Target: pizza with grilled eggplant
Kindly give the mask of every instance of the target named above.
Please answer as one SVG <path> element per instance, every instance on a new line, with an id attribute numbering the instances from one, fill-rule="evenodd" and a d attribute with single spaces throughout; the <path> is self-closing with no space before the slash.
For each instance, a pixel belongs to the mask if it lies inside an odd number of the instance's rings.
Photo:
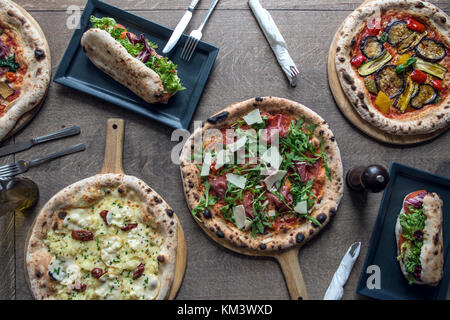
<path id="1" fill-rule="evenodd" d="M 398 217 L 395 229 L 397 244 L 398 260 L 403 274 L 410 284 L 422 284 L 435 286 L 439 283 L 443 276 L 444 257 L 443 254 L 443 231 L 442 227 L 443 219 L 443 202 L 437 193 L 429 193 L 423 189 L 406 195 L 403 202 L 401 211 Z"/>
<path id="2" fill-rule="evenodd" d="M 231 105 L 206 120 L 202 128 L 195 130 L 183 148 L 181 159 L 181 171 L 186 199 L 194 219 L 221 239 L 227 240 L 235 247 L 259 251 L 281 250 L 304 243 L 326 225 L 337 210 L 343 191 L 341 158 L 335 138 L 328 125 L 321 117 L 301 104 L 285 99 L 270 97 L 252 99 Z"/>
<path id="3" fill-rule="evenodd" d="M 85 179 L 67 187 L 55 195 L 40 211 L 30 232 L 28 244 L 25 255 L 29 284 L 36 299 L 50 299 L 77 300 L 81 299 L 116 300 L 128 299 L 149 300 L 167 298 L 173 281 L 177 246 L 177 221 L 173 211 L 159 195 L 139 179 L 121 174 L 102 174 Z"/>
<path id="4" fill-rule="evenodd" d="M 450 41 L 449 33 L 450 20 L 447 14 L 429 2 L 414 0 L 381 0 L 367 2 L 346 18 L 340 31 L 336 49 L 336 68 L 342 88 L 360 116 L 373 125 L 391 134 L 403 135 L 426 134 L 448 126 L 450 122 Z"/>
<path id="5" fill-rule="evenodd" d="M 136 35 L 128 31 L 126 27 L 118 23 L 112 18 L 105 17 L 99 18 L 91 15 L 90 20 L 93 27 L 84 33 L 81 40 L 81 45 L 87 56 L 95 66 L 132 91 L 137 95 L 149 103 L 167 103 L 170 98 L 177 92 L 184 89 L 178 76 L 177 67 L 174 63 L 167 58 L 156 53 L 157 45 L 149 41 L 144 34 Z"/>

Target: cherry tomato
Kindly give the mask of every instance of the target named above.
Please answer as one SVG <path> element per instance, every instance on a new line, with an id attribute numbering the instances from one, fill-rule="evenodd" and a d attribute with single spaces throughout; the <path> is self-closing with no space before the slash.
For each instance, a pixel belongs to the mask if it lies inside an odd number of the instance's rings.
<path id="1" fill-rule="evenodd" d="M 407 24 L 407 28 L 411 30 L 419 32 L 423 32 L 425 30 L 425 26 L 423 24 L 412 18 L 408 18 L 406 22 Z"/>
<path id="2" fill-rule="evenodd" d="M 137 227 L 138 224 L 136 223 L 130 223 L 126 225 L 121 227 L 121 230 L 124 231 L 128 231 L 132 229 Z"/>
<path id="3" fill-rule="evenodd" d="M 7 72 L 6 75 L 6 80 L 11 83 L 15 81 L 17 78 L 16 74 L 12 72 Z"/>
<path id="4" fill-rule="evenodd" d="M 443 84 L 443 82 L 442 81 L 437 79 L 433 79 L 432 81 L 431 79 L 431 83 L 434 89 L 438 91 L 442 91 L 444 89 Z"/>
<path id="5" fill-rule="evenodd" d="M 426 82 L 427 78 L 427 74 L 417 69 L 415 69 L 411 74 L 410 76 L 412 80 L 420 84 L 422 84 Z"/>
<path id="6" fill-rule="evenodd" d="M 103 210 L 99 213 L 100 215 L 104 221 L 106 225 L 109 225 L 107 221 L 107 218 L 108 210 Z"/>
<path id="7" fill-rule="evenodd" d="M 92 240 L 94 238 L 94 234 L 92 232 L 84 230 L 73 230 L 71 236 L 75 239 L 83 242 Z"/>
<path id="8" fill-rule="evenodd" d="M 356 67 L 359 67 L 363 62 L 367 60 L 367 58 L 361 54 L 360 54 L 356 56 L 351 60 L 351 64 Z"/>
<path id="9" fill-rule="evenodd" d="M 133 275 L 133 279 L 137 279 L 141 277 L 144 271 L 145 267 L 143 263 L 140 263 L 137 267 L 137 268 L 134 273 Z"/>
<path id="10" fill-rule="evenodd" d="M 378 19 L 374 18 L 372 21 L 368 22 L 367 26 L 368 28 L 368 34 L 373 36 L 377 36 L 381 29 L 381 23 L 380 19 Z"/>

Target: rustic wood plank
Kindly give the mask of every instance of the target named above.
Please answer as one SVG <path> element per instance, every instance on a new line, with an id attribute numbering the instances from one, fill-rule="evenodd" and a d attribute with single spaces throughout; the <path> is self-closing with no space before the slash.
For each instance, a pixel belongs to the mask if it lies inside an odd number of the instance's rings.
<path id="1" fill-rule="evenodd" d="M 361 4 L 361 0 L 302 0 L 298 1 L 284 0 L 272 1 L 274 0 L 261 0 L 261 4 L 267 9 L 272 10 L 321 10 L 328 11 L 347 10 L 345 11 L 353 10 Z M 129 0 L 125 1 L 121 0 L 106 0 L 105 2 L 123 9 L 136 11 L 155 10 L 186 10 L 191 0 L 174 1 L 172 0 Z M 31 0 L 17 0 L 16 2 L 23 6 L 26 10 L 37 11 L 57 10 L 64 11 L 71 5 L 75 5 L 83 8 L 87 0 L 68 0 L 64 1 L 56 0 L 43 0 L 39 1 Z M 216 10 L 248 10 L 247 1 L 243 0 L 221 0 L 217 6 Z M 444 10 L 450 10 L 450 5 L 447 0 L 435 0 L 430 1 Z M 210 1 L 204 0 L 198 4 L 197 9 L 206 10 L 209 6 Z"/>
<path id="2" fill-rule="evenodd" d="M 0 205 L 0 282 L 0 300 L 7 300 L 15 298 L 15 242 L 14 227 L 15 221 L 14 212 L 8 212 Z M 10 155 L 5 157 L 0 158 L 0 166 L 10 163 L 14 161 L 14 156 Z M 1 144 L 0 147 L 13 143 L 13 139 L 10 139 Z"/>
<path id="3" fill-rule="evenodd" d="M 177 166 L 170 163 L 170 151 L 177 142 L 161 143 L 170 140 L 172 130 L 158 123 L 124 111 L 110 104 L 76 91 L 52 83 L 46 103 L 36 118 L 16 139 L 23 139 L 40 135 L 65 126 L 76 124 L 81 126 L 82 135 L 38 146 L 19 155 L 21 160 L 51 152 L 78 142 L 85 142 L 88 149 L 84 152 L 50 162 L 30 171 L 27 175 L 39 184 L 41 192 L 39 208 L 54 194 L 67 185 L 94 174 L 100 170 L 103 158 L 106 118 L 121 117 L 127 119 L 124 145 L 124 168 L 126 173 L 140 177 L 162 195 L 175 210 L 185 230 L 189 252 L 187 273 L 178 295 L 179 299 L 285 299 L 289 297 L 280 269 L 274 261 L 264 258 L 252 258 L 233 253 L 217 245 L 207 237 L 191 218 L 184 199 Z M 393 160 L 450 177 L 450 164 L 445 150 L 450 142 L 450 134 L 446 133 L 434 141 L 412 148 L 386 146 L 368 138 L 353 128 L 337 109 L 328 88 L 326 72 L 326 61 L 329 45 L 336 29 L 348 13 L 320 11 L 272 11 L 273 16 L 289 45 L 291 54 L 301 70 L 298 88 L 290 88 L 250 11 L 246 10 L 230 13 L 225 10 L 216 12 L 204 31 L 204 40 L 220 47 L 219 55 L 195 116 L 195 120 L 202 120 L 228 104 L 255 96 L 270 95 L 285 97 L 301 102 L 319 113 L 330 123 L 340 147 L 345 170 L 360 164 L 379 163 L 388 167 Z M 382 194 L 371 194 L 365 199 L 352 195 L 347 189 L 338 214 L 322 234 L 303 247 L 300 254 L 300 262 L 310 298 L 321 299 L 338 264 L 350 243 L 359 240 L 363 242 L 360 258 L 357 262 L 345 290 L 344 299 L 359 298 L 355 291 Z M 73 32 L 57 27 L 65 22 L 65 12 L 32 12 L 48 37 L 54 60 L 54 71 Z M 31 299 L 23 273 L 23 246 L 28 229 L 37 211 L 30 215 L 18 215 L 16 223 L 16 241 L 17 299 Z M 178 15 L 168 11 L 148 11 L 136 13 L 159 23 L 175 25 L 179 19 Z M 315 21 L 327 21 L 318 33 Z M 192 25 L 200 24 L 201 16 L 194 16 Z M 291 26 L 301 26 L 301 32 Z M 233 28 L 222 28 L 225 24 Z"/>

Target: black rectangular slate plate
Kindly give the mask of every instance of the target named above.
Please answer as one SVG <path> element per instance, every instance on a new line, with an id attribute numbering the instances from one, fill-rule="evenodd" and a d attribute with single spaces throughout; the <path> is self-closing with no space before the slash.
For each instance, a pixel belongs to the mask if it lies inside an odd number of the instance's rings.
<path id="1" fill-rule="evenodd" d="M 357 288 L 357 293 L 366 296 L 378 299 L 422 300 L 429 299 L 445 299 L 447 292 L 450 276 L 450 183 L 450 179 L 439 176 L 395 162 L 390 166 L 390 181 L 384 192 L 374 230 L 371 239 L 369 248 Z M 399 264 L 396 259 L 397 253 L 397 248 L 394 229 L 404 198 L 407 194 L 421 189 L 438 193 L 444 202 L 443 211 L 444 267 L 444 275 L 438 286 L 434 288 L 422 285 L 409 285 L 407 280 L 402 275 Z M 372 273 L 365 273 L 369 265 L 378 265 L 381 273 L 381 289 L 369 289 L 366 284 L 368 278 Z"/>
<path id="2" fill-rule="evenodd" d="M 80 45 L 81 36 L 90 26 L 89 17 L 93 15 L 100 17 L 111 17 L 137 35 L 144 33 L 148 39 L 158 45 L 157 53 L 160 53 L 170 37 L 172 30 L 120 9 L 97 0 L 89 0 L 80 19 L 80 28 L 75 31 L 67 48 L 54 77 L 55 82 L 92 95 L 175 128 L 187 128 L 192 118 L 218 53 L 219 49 L 213 45 L 200 41 L 195 52 L 189 63 L 180 58 L 182 49 L 188 37 L 183 34 L 176 46 L 168 55 L 169 59 L 178 65 L 178 73 L 186 90 L 178 92 L 169 100 L 168 104 L 156 104 L 152 105 L 147 103 L 132 92 L 95 67 L 84 53 Z"/>

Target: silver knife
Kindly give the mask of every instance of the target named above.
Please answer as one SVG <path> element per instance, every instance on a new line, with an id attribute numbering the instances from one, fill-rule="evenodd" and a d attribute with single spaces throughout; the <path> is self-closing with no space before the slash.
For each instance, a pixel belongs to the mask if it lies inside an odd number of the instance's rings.
<path id="1" fill-rule="evenodd" d="M 173 48 L 176 44 L 184 31 L 186 28 L 192 17 L 192 13 L 199 1 L 200 0 L 192 0 L 191 4 L 190 5 L 180 21 L 174 30 L 169 40 L 161 53 L 165 54 L 169 53 Z"/>
<path id="2" fill-rule="evenodd" d="M 76 126 L 71 127 L 67 128 L 45 135 L 41 137 L 31 139 L 27 141 L 17 143 L 0 148 L 0 157 L 26 150 L 37 144 L 70 136 L 76 135 L 80 133 L 80 127 Z"/>

